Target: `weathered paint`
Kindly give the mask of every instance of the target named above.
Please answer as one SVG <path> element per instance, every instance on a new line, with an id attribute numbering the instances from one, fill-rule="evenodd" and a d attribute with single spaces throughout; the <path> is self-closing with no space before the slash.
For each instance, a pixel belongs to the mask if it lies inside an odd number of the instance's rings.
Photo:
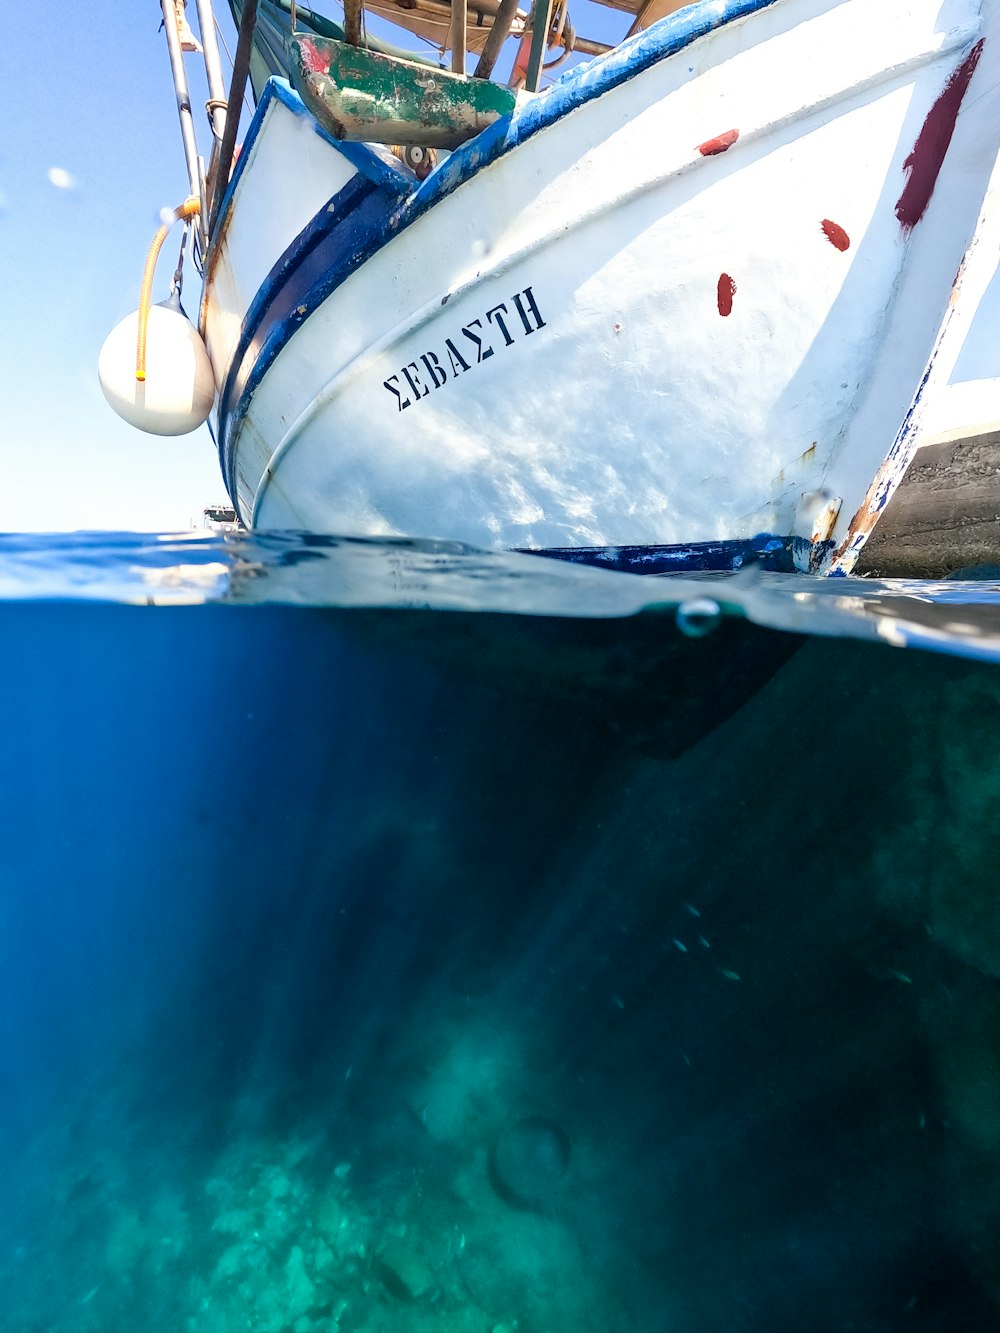
<path id="1" fill-rule="evenodd" d="M 895 208 L 896 216 L 905 230 L 912 229 L 923 216 L 932 194 L 953 135 L 958 115 L 970 81 L 982 54 L 984 43 L 980 39 L 948 80 L 942 93 L 928 113 L 914 146 L 903 167 L 910 173 Z"/>
<path id="2" fill-rule="evenodd" d="M 299 35 L 289 41 L 292 81 L 317 121 L 338 140 L 431 146 L 451 149 L 471 138 L 513 110 L 517 99 L 511 90 L 491 82 L 405 60 L 326 37 Z"/>
<path id="3" fill-rule="evenodd" d="M 723 153 L 739 140 L 739 130 L 733 128 L 698 145 L 696 150 L 703 156 L 713 156 Z"/>
<path id="4" fill-rule="evenodd" d="M 850 246 L 850 238 L 845 229 L 835 222 L 829 219 L 824 219 L 821 224 L 822 231 L 831 244 L 841 252 L 848 250 Z"/>
<path id="5" fill-rule="evenodd" d="M 809 573 L 816 573 L 832 546 L 831 535 L 842 506 L 842 498 L 822 488 L 802 495 L 796 512 L 795 531 L 798 540 L 793 548 L 793 557 L 796 568 Z"/>
<path id="6" fill-rule="evenodd" d="M 732 313 L 734 296 L 737 290 L 736 283 L 728 273 L 722 273 L 718 279 L 717 288 L 717 308 L 720 316 L 727 317 Z"/>
<path id="7" fill-rule="evenodd" d="M 319 45 L 315 40 L 303 37 L 298 43 L 297 47 L 301 68 L 304 74 L 329 75 L 331 66 L 331 53 L 328 47 Z"/>
<path id="8" fill-rule="evenodd" d="M 921 408 L 923 390 L 931 377 L 934 358 L 927 369 L 918 387 L 912 404 L 888 453 L 877 470 L 861 504 L 851 518 L 846 531 L 839 541 L 824 557 L 824 572 L 843 577 L 850 573 L 859 554 L 885 507 L 906 473 L 918 440 L 916 421 Z"/>

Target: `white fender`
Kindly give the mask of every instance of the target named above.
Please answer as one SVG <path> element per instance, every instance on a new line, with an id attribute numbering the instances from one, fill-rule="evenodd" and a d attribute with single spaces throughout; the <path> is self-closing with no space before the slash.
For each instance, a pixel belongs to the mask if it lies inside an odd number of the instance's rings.
<path id="1" fill-rule="evenodd" d="M 99 354 L 98 370 L 101 386 L 107 401 L 118 415 L 144 432 L 166 436 L 187 434 L 205 422 L 213 404 L 215 385 L 211 362 L 199 333 L 176 305 L 168 301 L 151 307 L 148 320 L 145 381 L 136 380 L 136 355 L 139 315 L 136 311 L 126 317 L 108 335 Z"/>

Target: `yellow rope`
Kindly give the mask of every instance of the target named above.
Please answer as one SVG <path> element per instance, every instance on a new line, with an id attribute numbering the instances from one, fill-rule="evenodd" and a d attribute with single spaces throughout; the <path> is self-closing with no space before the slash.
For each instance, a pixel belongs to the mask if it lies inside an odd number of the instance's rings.
<path id="1" fill-rule="evenodd" d="M 159 253 L 172 225 L 180 219 L 187 219 L 200 213 L 201 204 L 199 198 L 192 196 L 175 209 L 169 221 L 160 226 L 155 235 L 149 249 L 144 270 L 140 295 L 136 365 L 136 380 L 143 383 L 146 377 L 145 362 L 148 321 L 154 272 Z"/>

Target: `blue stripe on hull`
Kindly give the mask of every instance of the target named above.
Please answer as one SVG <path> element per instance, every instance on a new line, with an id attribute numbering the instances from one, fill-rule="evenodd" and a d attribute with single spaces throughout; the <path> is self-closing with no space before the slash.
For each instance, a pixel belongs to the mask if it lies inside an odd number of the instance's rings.
<path id="1" fill-rule="evenodd" d="M 531 550 L 524 553 L 630 573 L 651 574 L 736 571 L 753 564 L 771 572 L 795 572 L 794 554 L 800 539 L 759 533 L 752 538 L 710 542 L 653 546 L 629 546 L 582 548 L 552 548 Z"/>
<path id="2" fill-rule="evenodd" d="M 256 388 L 289 338 L 313 309 L 313 294 L 332 282 L 337 285 L 362 262 L 365 252 L 363 238 L 382 231 L 386 219 L 398 205 L 398 193 L 376 186 L 360 174 L 350 180 L 300 234 L 271 271 L 248 310 L 239 341 L 220 394 L 218 440 L 223 475 L 235 504 L 236 451 L 233 445 Z"/>
<path id="3" fill-rule="evenodd" d="M 403 194 L 412 188 L 409 178 L 402 169 L 393 166 L 389 152 L 381 154 L 364 145 L 337 141 L 316 121 L 286 80 L 273 78 L 268 80 L 241 148 L 220 206 L 218 218 L 206 258 L 205 275 L 211 275 L 220 240 L 225 234 L 234 197 L 242 176 L 253 156 L 252 151 L 272 103 L 279 103 L 307 124 L 317 136 L 346 157 L 359 173 L 376 185 Z"/>

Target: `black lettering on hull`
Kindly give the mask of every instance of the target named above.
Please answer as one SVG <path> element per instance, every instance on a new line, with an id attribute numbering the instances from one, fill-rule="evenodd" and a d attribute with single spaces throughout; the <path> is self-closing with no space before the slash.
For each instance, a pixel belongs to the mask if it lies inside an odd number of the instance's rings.
<path id="1" fill-rule="evenodd" d="M 547 327 L 532 288 L 528 286 L 505 301 L 498 303 L 460 329 L 460 333 L 445 339 L 442 353 L 432 349 L 422 353 L 383 381 L 383 387 L 393 395 L 400 412 L 429 396 L 431 391 L 445 387 L 450 378 L 455 379 L 514 344 L 519 339 Z M 485 336 L 484 317 L 486 326 L 496 330 L 503 340 L 502 344 L 489 341 Z M 512 304 L 521 325 L 521 330 L 509 312 Z M 406 396 L 400 380 L 408 386 L 410 396 Z M 470 354 L 473 346 L 476 353 L 474 362 Z"/>

